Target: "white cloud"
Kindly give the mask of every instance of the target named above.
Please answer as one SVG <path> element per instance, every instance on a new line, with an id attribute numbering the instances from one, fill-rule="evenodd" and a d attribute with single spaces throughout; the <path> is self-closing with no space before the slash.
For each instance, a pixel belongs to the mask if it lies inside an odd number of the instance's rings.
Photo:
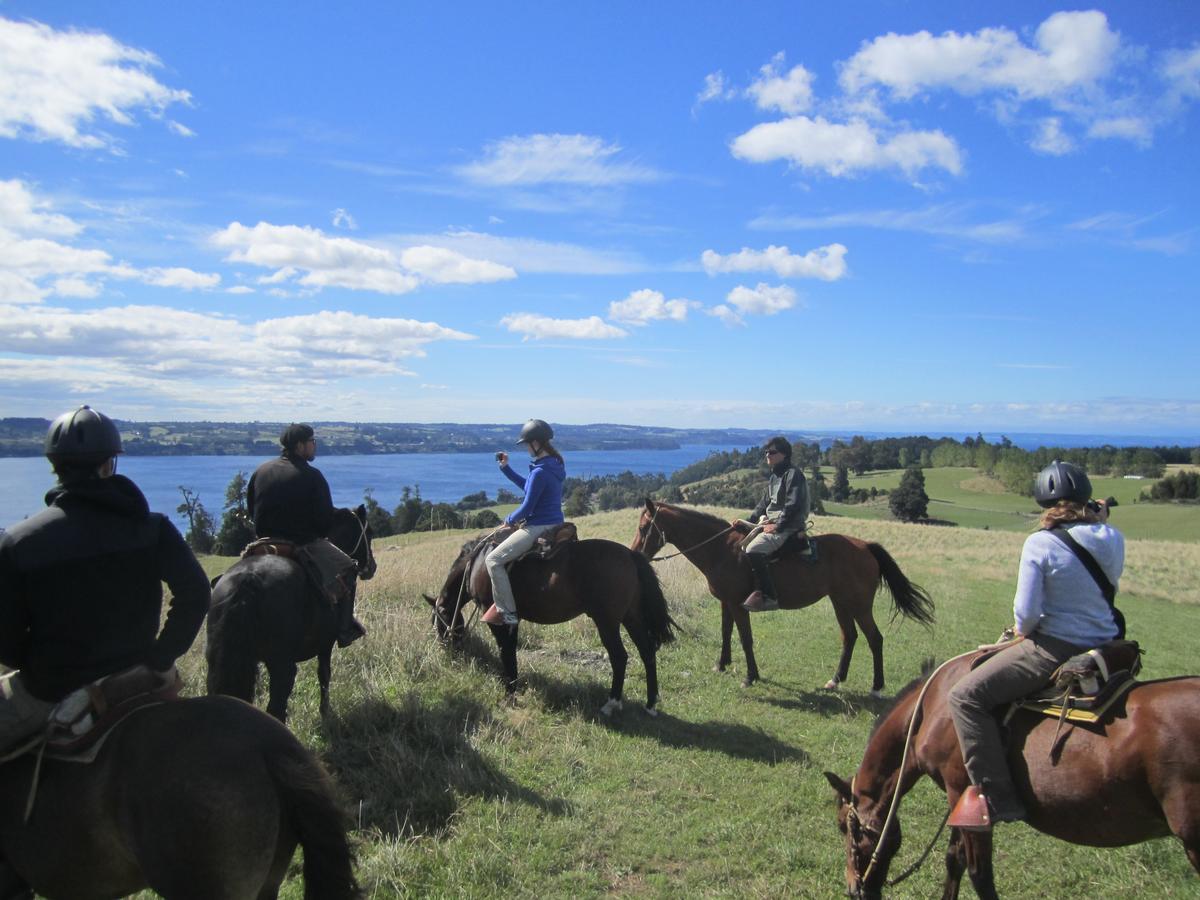
<path id="1" fill-rule="evenodd" d="M 415 290 L 423 281 L 438 283 L 485 283 L 514 278 L 516 274 L 511 268 L 484 260 L 470 258 L 453 251 L 432 247 L 410 247 L 397 254 L 389 249 L 342 237 L 329 237 L 318 229 L 306 226 L 278 225 L 262 222 L 251 228 L 235 222 L 210 238 L 214 244 L 230 251 L 226 260 L 276 269 L 272 274 L 258 279 L 262 284 L 280 284 L 296 279 L 296 283 L 307 288 L 337 287 L 396 295 Z"/>
<path id="2" fill-rule="evenodd" d="M 682 299 L 667 300 L 661 292 L 648 289 L 633 291 L 625 300 L 610 302 L 608 313 L 608 318 L 628 325 L 643 326 L 653 321 L 666 320 L 681 322 L 686 321 L 688 309 L 700 307 L 699 302 Z"/>
<path id="3" fill-rule="evenodd" d="M 791 308 L 796 305 L 797 297 L 796 291 L 787 285 L 771 286 L 760 282 L 754 289 L 739 285 L 730 291 L 726 299 L 740 314 L 773 315 Z"/>
<path id="4" fill-rule="evenodd" d="M 1061 120 L 1057 117 L 1046 117 L 1041 120 L 1037 131 L 1030 144 L 1032 148 L 1045 154 L 1059 156 L 1069 154 L 1075 149 L 1075 145 L 1071 138 L 1063 132 Z"/>
<path id="5" fill-rule="evenodd" d="M 1097 120 L 1088 127 L 1087 133 L 1088 137 L 1101 139 L 1112 138 L 1119 138 L 1128 140 L 1142 147 L 1149 147 L 1153 135 L 1154 125 L 1148 118 L 1141 116 L 1123 116 L 1119 117 Z"/>
<path id="6" fill-rule="evenodd" d="M 336 228 L 344 228 L 351 231 L 357 230 L 358 226 L 356 221 L 352 215 L 342 208 L 338 208 L 332 212 L 332 226 Z"/>
<path id="7" fill-rule="evenodd" d="M 878 86 L 886 87 L 898 99 L 908 99 L 923 91 L 941 87 L 971 96 L 990 90 L 1008 91 L 1023 99 L 1056 97 L 1090 87 L 1112 71 L 1120 46 L 1120 35 L 1110 29 L 1104 13 L 1093 10 L 1081 12 L 1058 12 L 1048 17 L 1037 29 L 1031 46 L 1025 45 L 1017 34 L 1006 28 L 984 28 L 970 35 L 949 31 L 936 38 L 926 31 L 905 35 L 890 33 L 868 42 L 841 67 L 840 83 L 850 95 Z"/>
<path id="8" fill-rule="evenodd" d="M 956 175 L 962 172 L 962 159 L 957 144 L 939 130 L 902 132 L 881 141 L 874 128 L 864 120 L 854 120 L 844 124 L 831 122 L 821 117 L 796 116 L 779 121 L 759 124 L 733 140 L 731 149 L 735 157 L 752 162 L 767 162 L 783 159 L 805 170 L 819 170 L 836 177 L 847 176 L 872 169 L 899 169 L 910 177 L 927 167 L 935 167 Z"/>
<path id="9" fill-rule="evenodd" d="M 696 106 L 713 101 L 721 101 L 733 99 L 737 93 L 732 89 L 726 77 L 721 70 L 705 75 L 703 87 L 696 97 Z"/>
<path id="10" fill-rule="evenodd" d="M 1187 50 L 1175 50 L 1165 54 L 1162 69 L 1163 75 L 1169 85 L 1172 99 L 1200 99 L 1200 43 Z"/>
<path id="11" fill-rule="evenodd" d="M 195 132 L 186 126 L 174 120 L 168 120 L 167 124 L 169 129 L 175 134 L 182 137 L 196 137 Z"/>
<path id="12" fill-rule="evenodd" d="M 744 248 L 739 252 L 723 256 L 712 250 L 705 250 L 701 257 L 702 266 L 709 275 L 726 272 L 772 271 L 781 278 L 817 278 L 827 281 L 835 281 L 846 275 L 847 267 L 845 261 L 846 247 L 838 242 L 812 250 L 803 256 L 792 254 L 786 246 L 771 245 L 761 251 Z"/>
<path id="13" fill-rule="evenodd" d="M 187 268 L 177 267 L 169 268 L 152 268 L 144 270 L 140 275 L 140 280 L 151 285 L 165 287 L 176 287 L 184 290 L 211 289 L 218 286 L 221 279 L 219 274 L 211 274 L 199 273 Z"/>
<path id="14" fill-rule="evenodd" d="M 628 332 L 604 322 L 599 316 L 593 316 L 581 319 L 557 319 L 530 313 L 515 313 L 504 317 L 499 323 L 512 332 L 522 334 L 524 340 L 557 338 L 589 340 L 622 338 L 628 336 Z"/>
<path id="15" fill-rule="evenodd" d="M 737 312 L 725 304 L 719 304 L 706 310 L 707 314 L 717 318 L 728 326 L 745 326 L 745 322 Z"/>
<path id="16" fill-rule="evenodd" d="M 255 293 L 254 289 L 246 285 L 235 285 L 226 289 L 226 293 L 238 295 L 250 294 Z"/>
<path id="17" fill-rule="evenodd" d="M 517 273 L 511 267 L 480 259 L 473 259 L 450 249 L 425 245 L 407 248 L 400 255 L 400 263 L 426 280 L 436 283 L 469 283 L 492 282 L 517 278 Z"/>
<path id="18" fill-rule="evenodd" d="M 0 231 L 9 231 L 17 233 L 47 235 L 59 237 L 71 237 L 82 231 L 82 226 L 63 215 L 43 211 L 49 206 L 48 201 L 37 199 L 24 182 L 13 178 L 12 180 L 0 180 Z"/>
<path id="19" fill-rule="evenodd" d="M 97 283 L 77 278 L 61 278 L 54 281 L 53 286 L 53 292 L 56 296 L 89 299 L 99 295 L 101 288 Z"/>
<path id="20" fill-rule="evenodd" d="M 661 176 L 654 170 L 636 163 L 617 159 L 622 149 L 619 145 L 606 143 L 598 137 L 580 134 L 534 134 L 525 136 L 513 136 L 487 144 L 483 159 L 460 167 L 457 171 L 466 178 L 480 184 L 496 186 L 527 186 L 547 184 L 597 186 L 611 186 L 655 180 Z"/>
<path id="21" fill-rule="evenodd" d="M 648 271 L 652 268 L 646 261 L 628 252 L 595 249 L 574 244 L 546 241 L 530 238 L 503 237 L 481 232 L 455 230 L 437 234 L 417 234 L 399 235 L 387 242 L 448 248 L 470 257 L 485 258 L 525 273 L 541 273 L 595 275 L 630 274 Z"/>
<path id="22" fill-rule="evenodd" d="M 93 128 L 100 117 L 118 125 L 132 125 L 135 112 L 142 109 L 159 116 L 169 105 L 189 102 L 188 91 L 169 88 L 157 81 L 150 71 L 161 64 L 154 53 L 129 47 L 100 32 L 59 31 L 38 22 L 21 22 L 0 18 L 0 137 L 62 142 L 70 146 L 95 149 L 113 146 L 113 138 Z"/>
<path id="23" fill-rule="evenodd" d="M 776 110 L 790 116 L 807 111 L 812 105 L 813 100 L 812 83 L 815 76 L 801 65 L 795 66 L 786 73 L 782 71 L 786 55 L 781 51 L 775 55 L 770 62 L 761 67 L 759 77 L 747 88 L 747 95 L 753 98 L 758 108 L 765 110 Z"/>
<path id="24" fill-rule="evenodd" d="M 933 234 L 989 243 L 1000 243 L 1018 240 L 1026 236 L 1027 221 L 1037 210 L 1031 210 L 1020 216 L 981 222 L 964 221 L 971 209 L 959 204 L 943 204 L 914 210 L 867 210 L 819 216 L 762 216 L 751 221 L 748 227 L 766 230 L 828 230 L 834 228 L 869 228 Z"/>

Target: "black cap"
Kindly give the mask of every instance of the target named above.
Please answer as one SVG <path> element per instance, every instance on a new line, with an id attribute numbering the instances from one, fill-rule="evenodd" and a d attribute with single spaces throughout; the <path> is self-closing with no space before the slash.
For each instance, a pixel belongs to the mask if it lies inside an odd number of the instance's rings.
<path id="1" fill-rule="evenodd" d="M 119 430 L 110 418 L 84 404 L 75 410 L 64 413 L 54 420 L 46 434 L 44 454 L 53 462 L 89 464 L 99 464 L 124 451 Z"/>

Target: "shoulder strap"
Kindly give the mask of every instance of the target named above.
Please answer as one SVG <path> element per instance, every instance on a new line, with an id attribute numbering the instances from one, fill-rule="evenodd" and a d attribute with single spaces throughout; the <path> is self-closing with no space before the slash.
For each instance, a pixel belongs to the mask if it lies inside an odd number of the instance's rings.
<path id="1" fill-rule="evenodd" d="M 1089 551 L 1076 541 L 1066 528 L 1057 526 L 1048 532 L 1070 549 L 1081 562 L 1096 582 L 1110 607 L 1114 607 L 1115 601 L 1116 589 L 1103 571 L 1098 563 Z"/>

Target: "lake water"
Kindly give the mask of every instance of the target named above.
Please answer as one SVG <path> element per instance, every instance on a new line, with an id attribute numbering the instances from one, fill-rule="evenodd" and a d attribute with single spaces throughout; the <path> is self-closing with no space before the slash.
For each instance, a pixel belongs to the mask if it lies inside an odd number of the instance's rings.
<path id="1" fill-rule="evenodd" d="M 500 488 L 516 489 L 499 471 L 492 453 L 429 453 L 318 457 L 315 463 L 329 482 L 335 506 L 353 507 L 362 502 L 365 489 L 370 488 L 379 504 L 390 510 L 397 506 L 403 486 L 419 487 L 422 498 L 437 502 L 458 502 L 463 496 L 483 490 L 493 499 Z M 252 473 L 266 458 L 254 456 L 120 457 L 118 471 L 134 480 L 146 495 L 152 510 L 169 514 L 180 525 L 185 520 L 174 511 L 181 500 L 180 485 L 199 493 L 202 504 L 219 521 L 226 487 L 237 472 Z M 568 476 L 584 478 L 630 471 L 636 474 L 670 473 L 717 451 L 733 449 L 725 446 L 689 445 L 673 450 L 578 451 L 565 454 Z M 39 458 L 0 458 L 0 527 L 12 524 L 44 508 L 44 494 L 55 483 L 47 460 Z M 523 457 L 513 453 L 510 462 L 518 472 L 523 472 Z"/>

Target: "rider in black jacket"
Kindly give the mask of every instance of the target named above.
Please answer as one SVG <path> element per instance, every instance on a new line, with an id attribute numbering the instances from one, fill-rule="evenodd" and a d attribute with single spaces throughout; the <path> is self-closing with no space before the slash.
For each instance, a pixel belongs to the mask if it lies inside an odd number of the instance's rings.
<path id="1" fill-rule="evenodd" d="M 145 498 L 131 479 L 115 474 L 116 455 L 122 451 L 119 431 L 109 418 L 85 406 L 57 418 L 47 435 L 46 450 L 60 482 L 46 494 L 47 509 L 9 528 L 0 539 L 0 663 L 20 671 L 6 677 L 0 692 L 0 745 L 14 743 L 40 729 L 53 704 L 78 687 L 140 664 L 165 674 L 190 647 L 207 612 L 211 594 L 207 576 L 169 518 L 149 511 Z M 159 628 L 165 581 L 172 594 L 166 622 Z"/>
<path id="2" fill-rule="evenodd" d="M 253 521 L 257 537 L 281 539 L 297 544 L 304 559 L 306 571 L 315 570 L 319 589 L 337 607 L 339 614 L 338 644 L 344 647 L 366 634 L 364 627 L 353 616 L 354 584 L 357 568 L 355 561 L 327 539 L 333 520 L 334 509 L 328 484 L 322 473 L 310 464 L 316 456 L 315 432 L 310 425 L 292 423 L 281 434 L 282 455 L 259 466 L 252 475 L 247 487 L 247 507 Z"/>
<path id="3" fill-rule="evenodd" d="M 799 534 L 802 538 L 806 529 L 809 512 L 809 497 L 805 476 L 792 462 L 792 446 L 784 436 L 775 436 L 766 443 L 764 450 L 771 473 L 764 495 L 748 519 L 762 528 L 745 546 L 745 553 L 753 571 L 756 587 L 743 604 L 744 609 L 754 612 L 779 609 L 776 589 L 769 569 L 769 559 L 794 535 Z"/>

